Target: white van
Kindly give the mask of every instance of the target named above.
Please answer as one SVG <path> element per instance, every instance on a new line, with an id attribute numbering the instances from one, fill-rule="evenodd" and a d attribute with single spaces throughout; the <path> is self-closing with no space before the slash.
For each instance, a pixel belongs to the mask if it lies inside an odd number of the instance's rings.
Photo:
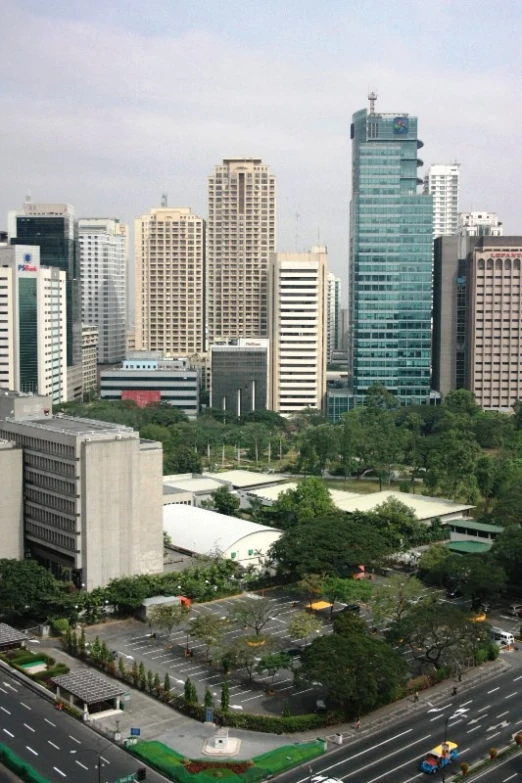
<path id="1" fill-rule="evenodd" d="M 515 641 L 514 635 L 501 629 L 497 627 L 492 627 L 490 630 L 490 637 L 491 641 L 501 647 L 506 646 L 513 646 Z"/>

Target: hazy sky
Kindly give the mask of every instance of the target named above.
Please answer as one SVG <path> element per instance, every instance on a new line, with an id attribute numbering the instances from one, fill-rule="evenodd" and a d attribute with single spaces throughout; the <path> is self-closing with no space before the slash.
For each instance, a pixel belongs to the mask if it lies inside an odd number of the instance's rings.
<path id="1" fill-rule="evenodd" d="M 352 113 L 365 106 L 369 86 L 379 91 L 378 110 L 418 114 L 424 163 L 461 162 L 461 209 L 485 208 L 499 212 L 507 233 L 522 233 L 521 190 L 522 156 L 519 139 L 522 116 L 522 2 L 518 0 L 305 0 L 140 0 L 0 0 L 0 228 L 6 228 L 6 210 L 20 206 L 29 190 L 34 201 L 64 201 L 74 204 L 79 216 L 116 216 L 128 221 L 159 204 L 163 190 L 168 192 L 170 205 L 189 206 L 206 217 L 206 179 L 216 163 L 229 156 L 260 156 L 278 177 L 278 250 L 306 249 L 319 240 L 328 245 L 331 268 L 346 280 L 350 162 L 349 128 Z"/>

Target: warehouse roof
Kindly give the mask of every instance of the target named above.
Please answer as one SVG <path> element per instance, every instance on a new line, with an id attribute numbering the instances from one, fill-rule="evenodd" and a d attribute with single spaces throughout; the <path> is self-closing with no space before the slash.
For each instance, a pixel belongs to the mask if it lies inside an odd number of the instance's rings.
<path id="1" fill-rule="evenodd" d="M 391 499 L 396 499 L 412 510 L 419 520 L 431 519 L 457 513 L 461 514 L 474 508 L 474 506 L 455 502 L 451 500 L 407 493 L 397 491 L 388 490 L 365 494 L 344 501 L 335 503 L 342 510 L 352 513 L 356 511 L 366 512 L 371 511 Z"/>
<path id="2" fill-rule="evenodd" d="M 272 532 L 278 537 L 281 531 L 274 528 L 197 507 L 173 504 L 163 507 L 163 529 L 170 537 L 174 548 L 201 555 L 207 555 L 218 552 L 225 552 L 243 538 L 261 533 Z"/>
<path id="3" fill-rule="evenodd" d="M 289 482 L 281 484 L 257 489 L 249 490 L 248 494 L 266 500 L 275 501 L 283 492 L 296 489 L 298 486 L 298 482 Z M 342 490 L 328 488 L 334 504 L 340 507 L 340 503 L 355 498 L 360 497 L 359 493 L 349 492 Z"/>
<path id="4" fill-rule="evenodd" d="M 216 479 L 222 482 L 230 482 L 235 489 L 244 489 L 248 487 L 268 485 L 286 481 L 285 477 L 281 475 L 250 471 L 239 469 L 213 473 L 205 473 L 205 477 Z"/>
<path id="5" fill-rule="evenodd" d="M 86 668 L 82 668 L 60 676 L 52 678 L 52 682 L 64 690 L 73 695 L 88 705 L 93 704 L 112 699 L 126 692 L 126 687 L 118 685 L 104 677 Z"/>
<path id="6" fill-rule="evenodd" d="M 4 646 L 9 645 L 26 642 L 28 638 L 26 634 L 21 632 L 7 624 L 3 623 L 0 623 L 0 648 Z"/>
<path id="7" fill-rule="evenodd" d="M 223 483 L 207 476 L 199 475 L 183 474 L 175 475 L 164 476 L 163 481 L 164 485 L 185 491 L 194 492 L 212 492 L 223 486 Z"/>

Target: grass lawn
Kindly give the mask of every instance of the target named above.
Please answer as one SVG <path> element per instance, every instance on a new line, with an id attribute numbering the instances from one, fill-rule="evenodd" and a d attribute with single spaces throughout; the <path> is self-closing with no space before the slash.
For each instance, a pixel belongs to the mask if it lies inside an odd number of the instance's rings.
<path id="1" fill-rule="evenodd" d="M 370 493 L 379 491 L 379 481 L 361 479 L 335 480 L 324 479 L 324 482 L 329 489 L 335 489 L 357 493 Z M 387 482 L 383 482 L 382 490 L 392 490 L 399 491 L 400 482 L 392 482 L 389 486 Z M 421 494 L 422 485 L 416 485 L 417 494 Z"/>
<path id="2" fill-rule="evenodd" d="M 247 761 L 228 759 L 223 761 L 207 758 L 191 762 L 180 754 L 158 741 L 141 742 L 129 747 L 130 752 L 177 783 L 215 783 L 216 780 L 235 779 L 235 783 L 257 783 L 270 776 L 275 775 L 316 758 L 324 753 L 324 742 L 315 740 L 281 747 Z M 189 771 L 190 764 L 199 771 Z"/>

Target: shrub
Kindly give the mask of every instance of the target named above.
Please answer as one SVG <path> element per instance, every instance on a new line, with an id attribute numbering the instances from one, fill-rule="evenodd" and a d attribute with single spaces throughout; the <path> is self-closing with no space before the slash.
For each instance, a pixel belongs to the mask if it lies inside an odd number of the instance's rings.
<path id="1" fill-rule="evenodd" d="M 461 762 L 460 764 L 460 768 L 463 776 L 465 776 L 469 770 L 469 766 L 471 766 L 466 762 Z"/>
<path id="2" fill-rule="evenodd" d="M 64 618 L 58 618 L 52 621 L 52 629 L 56 634 L 61 636 L 65 634 L 70 627 L 68 619 Z"/>
<path id="3" fill-rule="evenodd" d="M 494 747 L 491 747 L 488 752 L 489 752 L 490 759 L 493 760 L 497 757 L 498 753 L 498 749 Z"/>
<path id="4" fill-rule="evenodd" d="M 518 746 L 522 745 L 522 733 L 518 733 L 514 736 L 514 740 L 517 746 Z"/>

